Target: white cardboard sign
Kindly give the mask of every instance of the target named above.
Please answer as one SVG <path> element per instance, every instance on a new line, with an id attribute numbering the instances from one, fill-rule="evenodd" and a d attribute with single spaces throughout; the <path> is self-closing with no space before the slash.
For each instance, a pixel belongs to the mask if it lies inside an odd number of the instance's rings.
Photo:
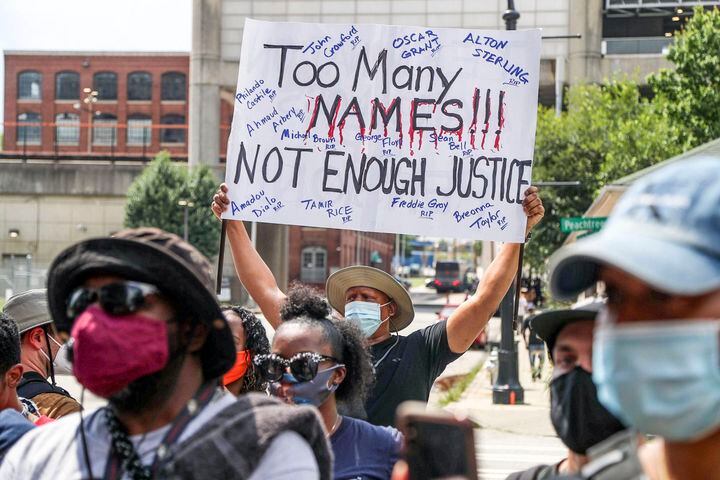
<path id="1" fill-rule="evenodd" d="M 374 25 L 351 25 L 265 22 L 246 20 L 231 133 L 228 148 L 226 176 L 231 204 L 223 218 L 297 225 L 518 242 L 523 242 L 526 220 L 521 204 L 524 191 L 530 186 L 535 135 L 541 34 L 539 30 L 501 31 Z"/>

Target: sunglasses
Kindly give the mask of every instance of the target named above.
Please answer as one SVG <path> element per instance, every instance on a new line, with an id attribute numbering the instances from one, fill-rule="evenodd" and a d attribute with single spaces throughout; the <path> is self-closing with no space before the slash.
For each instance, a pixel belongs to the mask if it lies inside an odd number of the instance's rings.
<path id="1" fill-rule="evenodd" d="M 301 352 L 288 359 L 284 358 L 272 353 L 270 354 L 257 355 L 253 360 L 265 380 L 271 382 L 280 382 L 289 367 L 290 373 L 300 382 L 305 382 L 313 380 L 317 374 L 319 364 L 323 361 L 331 361 L 339 363 L 334 357 L 327 356 L 312 352 Z"/>
<path id="2" fill-rule="evenodd" d="M 134 312 L 146 305 L 146 300 L 149 295 L 160 294 L 159 289 L 153 285 L 132 281 L 124 281 L 109 284 L 98 288 L 79 287 L 72 291 L 67 302 L 66 314 L 68 318 L 73 320 L 94 303 L 98 302 L 103 310 L 112 315 L 123 316 Z"/>

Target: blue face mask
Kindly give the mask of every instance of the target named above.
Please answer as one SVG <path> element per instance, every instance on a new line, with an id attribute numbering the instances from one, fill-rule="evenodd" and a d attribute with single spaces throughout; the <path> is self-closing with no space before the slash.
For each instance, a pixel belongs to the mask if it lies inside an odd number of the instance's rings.
<path id="1" fill-rule="evenodd" d="M 290 373 L 283 374 L 283 382 L 292 384 L 287 390 L 287 394 L 283 394 L 281 387 L 281 382 L 271 382 L 270 387 L 270 393 L 274 396 L 282 397 L 287 401 L 296 405 L 304 405 L 308 404 L 316 406 L 320 406 L 339 386 L 339 384 L 327 385 L 334 371 L 345 365 L 339 364 L 324 370 L 319 371 L 313 380 L 305 382 L 298 382 L 296 378 Z"/>
<path id="2" fill-rule="evenodd" d="M 681 321 L 641 322 L 625 325 L 604 325 L 597 328 L 594 334 L 593 357 L 593 380 L 597 386 L 599 399 L 609 411 L 628 424 L 645 433 L 654 434 L 673 441 L 689 441 L 702 438 L 720 428 L 720 320 L 679 320 Z"/>
<path id="3" fill-rule="evenodd" d="M 355 323 L 362 331 L 365 337 L 369 338 L 375 333 L 382 323 L 390 319 L 381 320 L 381 307 L 386 306 L 392 302 L 381 305 L 373 302 L 355 301 L 345 304 L 345 319 Z"/>

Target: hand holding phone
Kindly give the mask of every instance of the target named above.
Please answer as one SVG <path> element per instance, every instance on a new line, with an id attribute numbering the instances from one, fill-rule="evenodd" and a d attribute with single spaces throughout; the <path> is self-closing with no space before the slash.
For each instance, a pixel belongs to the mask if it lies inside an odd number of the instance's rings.
<path id="1" fill-rule="evenodd" d="M 432 480 L 437 479 L 452 480 L 477 480 L 477 466 L 473 427 L 473 423 L 467 419 L 459 419 L 444 411 L 428 411 L 426 404 L 419 402 L 405 402 L 398 407 L 396 418 L 397 427 L 405 436 L 404 458 L 407 463 L 410 480 Z"/>

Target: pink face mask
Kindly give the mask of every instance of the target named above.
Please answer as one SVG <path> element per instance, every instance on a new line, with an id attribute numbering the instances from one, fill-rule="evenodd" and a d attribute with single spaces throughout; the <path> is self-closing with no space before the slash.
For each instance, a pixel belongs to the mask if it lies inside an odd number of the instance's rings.
<path id="1" fill-rule="evenodd" d="M 76 319 L 71 332 L 73 339 L 73 371 L 79 382 L 94 394 L 107 398 L 121 390 L 134 380 L 161 370 L 166 364 L 169 358 L 166 322 L 138 315 L 112 316 L 97 306 L 90 306 Z"/>

